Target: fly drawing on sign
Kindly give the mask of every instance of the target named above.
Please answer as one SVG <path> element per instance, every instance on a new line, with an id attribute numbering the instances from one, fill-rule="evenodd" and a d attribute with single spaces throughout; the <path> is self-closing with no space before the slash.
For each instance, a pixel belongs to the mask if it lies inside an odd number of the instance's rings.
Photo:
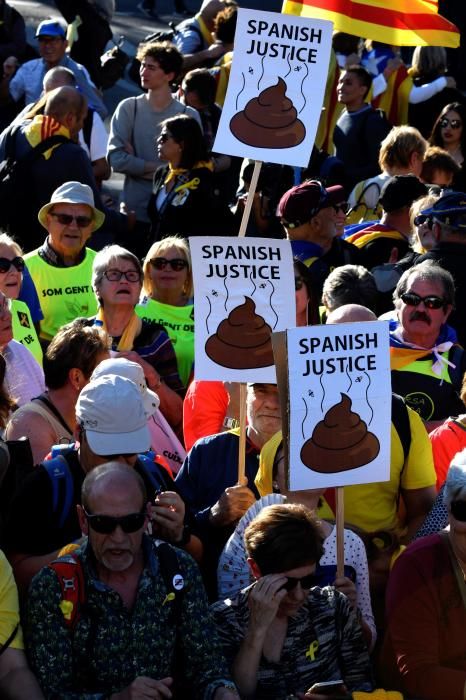
<path id="1" fill-rule="evenodd" d="M 230 121 L 230 129 L 233 135 L 241 142 L 254 147 L 263 148 L 289 148 L 299 145 L 305 139 L 306 131 L 304 124 L 298 117 L 298 112 L 292 101 L 286 94 L 288 86 L 283 78 L 279 77 L 277 83 L 262 90 L 258 96 L 249 100 L 243 110 L 237 112 Z"/>

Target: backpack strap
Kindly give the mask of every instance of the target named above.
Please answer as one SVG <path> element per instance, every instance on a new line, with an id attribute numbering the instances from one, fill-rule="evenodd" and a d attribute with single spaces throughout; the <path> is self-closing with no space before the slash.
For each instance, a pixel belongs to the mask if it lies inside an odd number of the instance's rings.
<path id="1" fill-rule="evenodd" d="M 458 344 L 453 344 L 448 355 L 448 360 L 455 366 L 448 366 L 448 373 L 453 387 L 458 394 L 461 387 L 463 376 L 465 370 L 464 365 L 464 354 L 465 350 Z"/>
<path id="2" fill-rule="evenodd" d="M 58 524 L 59 528 L 63 527 L 72 505 L 74 493 L 74 484 L 72 475 L 67 462 L 64 456 L 60 454 L 52 459 L 43 461 L 41 464 L 46 471 L 51 482 L 52 490 L 52 505 L 54 514 L 58 516 Z"/>
<path id="3" fill-rule="evenodd" d="M 66 627 L 73 631 L 79 619 L 81 609 L 85 602 L 86 598 L 85 584 L 81 560 L 72 554 L 68 554 L 50 563 L 48 567 L 54 571 L 60 584 L 62 599 L 59 607 L 62 612 Z"/>
<path id="4" fill-rule="evenodd" d="M 391 420 L 394 425 L 399 437 L 402 446 L 404 457 L 405 462 L 410 452 L 412 435 L 410 426 L 408 409 L 404 400 L 402 397 L 392 392 L 392 409 Z"/>

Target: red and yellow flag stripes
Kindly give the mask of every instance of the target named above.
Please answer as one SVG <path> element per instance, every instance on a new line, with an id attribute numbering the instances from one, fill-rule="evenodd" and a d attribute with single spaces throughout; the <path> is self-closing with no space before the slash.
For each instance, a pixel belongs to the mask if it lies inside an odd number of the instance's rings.
<path id="1" fill-rule="evenodd" d="M 438 14 L 436 0 L 284 0 L 282 9 L 283 13 L 316 19 L 324 19 L 332 21 L 336 30 L 397 46 L 408 46 L 429 45 L 455 48 L 459 46 L 460 36 L 456 26 Z"/>

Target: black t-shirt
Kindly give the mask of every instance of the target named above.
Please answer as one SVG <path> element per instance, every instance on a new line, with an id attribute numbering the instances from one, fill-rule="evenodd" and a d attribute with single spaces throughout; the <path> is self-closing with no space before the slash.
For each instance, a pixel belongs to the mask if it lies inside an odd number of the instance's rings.
<path id="1" fill-rule="evenodd" d="M 62 526 L 59 525 L 63 510 L 65 487 L 60 483 L 59 490 L 58 506 L 54 511 L 52 480 L 43 466 L 39 465 L 25 480 L 13 499 L 7 519 L 4 534 L 4 548 L 7 553 L 19 552 L 35 556 L 48 554 L 80 538 L 82 534 L 78 519 L 76 507 L 81 501 L 81 489 L 85 474 L 80 464 L 77 451 L 72 450 L 63 455 L 68 465 L 73 484 L 69 508 Z M 138 460 L 135 465 L 135 469 L 143 479 L 147 490 L 148 500 L 154 500 L 154 487 L 141 464 Z M 166 490 L 176 490 L 167 472 L 156 465 L 161 474 L 161 486 Z"/>

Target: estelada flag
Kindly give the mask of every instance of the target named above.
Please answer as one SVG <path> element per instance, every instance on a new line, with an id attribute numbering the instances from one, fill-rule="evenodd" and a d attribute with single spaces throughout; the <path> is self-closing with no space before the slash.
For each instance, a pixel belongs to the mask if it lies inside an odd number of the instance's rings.
<path id="1" fill-rule="evenodd" d="M 316 19 L 325 19 L 333 22 L 335 30 L 397 46 L 419 46 L 426 45 L 458 48 L 460 41 L 459 28 L 438 14 L 438 0 L 284 0 L 282 9 L 283 13 Z"/>

